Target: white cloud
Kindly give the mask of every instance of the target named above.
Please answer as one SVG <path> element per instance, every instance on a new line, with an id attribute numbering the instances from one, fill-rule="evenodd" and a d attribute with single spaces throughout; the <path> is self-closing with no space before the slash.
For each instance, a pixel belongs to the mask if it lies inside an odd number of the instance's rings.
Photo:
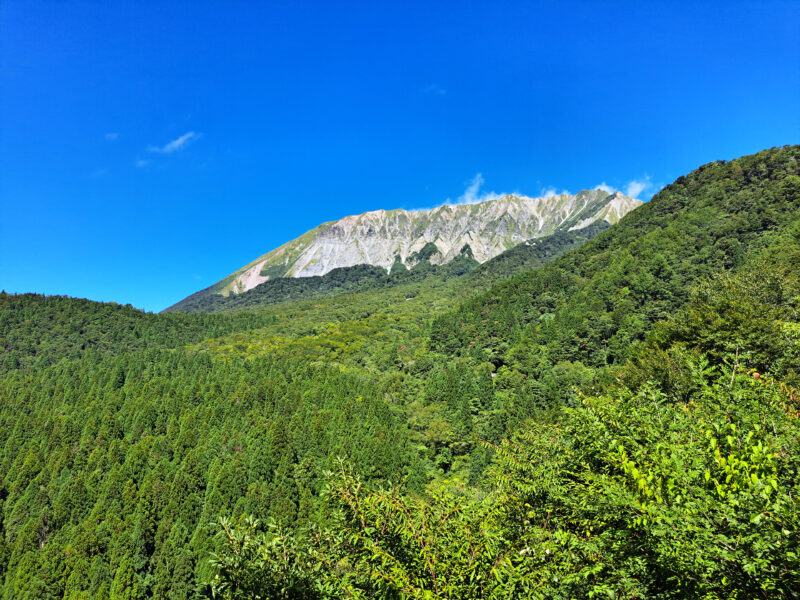
<path id="1" fill-rule="evenodd" d="M 494 191 L 481 191 L 485 181 L 481 173 L 477 173 L 469 183 L 463 194 L 454 201 L 449 198 L 445 201 L 444 205 L 463 205 L 480 203 L 500 198 L 508 194 L 506 193 L 498 193 Z M 559 195 L 570 195 L 569 191 L 564 189 L 559 192 L 554 186 L 541 189 L 540 196 L 547 198 Z M 519 194 L 516 190 L 513 194 Z M 418 209 L 421 210 L 429 210 L 427 209 Z"/>
<path id="2" fill-rule="evenodd" d="M 651 198 L 664 187 L 663 184 L 658 183 L 654 183 L 649 175 L 645 174 L 642 178 L 633 180 L 628 183 L 625 189 L 625 194 L 631 197 L 647 201 Z"/>
<path id="3" fill-rule="evenodd" d="M 542 188 L 540 192 L 540 197 L 548 198 L 553 197 L 559 195 L 568 195 L 571 193 L 567 190 L 563 190 L 559 192 L 552 186 L 546 188 Z"/>
<path id="4" fill-rule="evenodd" d="M 150 160 L 138 159 L 135 162 L 135 166 L 139 168 L 145 167 L 150 164 Z"/>
<path id="5" fill-rule="evenodd" d="M 193 131 L 190 131 L 160 147 L 151 146 L 147 149 L 152 152 L 164 154 L 171 154 L 183 148 L 191 142 L 199 138 L 201 135 Z"/>
<path id="6" fill-rule="evenodd" d="M 493 191 L 481 192 L 481 188 L 484 183 L 484 179 L 481 173 L 477 173 L 461 196 L 454 202 L 449 200 L 445 203 L 454 205 L 467 204 L 473 204 L 495 199 L 500 197 L 504 194 L 499 194 Z"/>
<path id="7" fill-rule="evenodd" d="M 410 209 L 416 211 L 426 211 L 445 206 L 450 206 L 474 204 L 499 198 L 505 195 L 492 191 L 482 192 L 481 189 L 484 183 L 484 179 L 481 173 L 477 173 L 469 182 L 463 194 L 455 200 L 448 198 L 442 204 L 431 207 L 423 207 Z"/>
<path id="8" fill-rule="evenodd" d="M 448 91 L 441 86 L 437 84 L 433 83 L 426 86 L 422 88 L 421 92 L 426 95 L 442 96 L 446 95 L 447 92 Z"/>
<path id="9" fill-rule="evenodd" d="M 621 188 L 622 192 L 629 197 L 646 201 L 650 199 L 656 193 L 662 189 L 663 185 L 654 183 L 649 175 L 645 174 L 644 176 L 630 181 Z M 605 181 L 593 188 L 609 193 L 613 193 L 619 189 L 605 183 Z"/>
<path id="10" fill-rule="evenodd" d="M 110 142 L 115 141 L 119 138 L 119 134 L 115 132 L 109 132 L 104 135 L 105 140 Z"/>
<path id="11" fill-rule="evenodd" d="M 645 191 L 652 187 L 649 176 L 645 175 L 644 178 L 637 180 L 633 180 L 628 183 L 625 189 L 625 193 L 628 197 L 637 198 Z"/>

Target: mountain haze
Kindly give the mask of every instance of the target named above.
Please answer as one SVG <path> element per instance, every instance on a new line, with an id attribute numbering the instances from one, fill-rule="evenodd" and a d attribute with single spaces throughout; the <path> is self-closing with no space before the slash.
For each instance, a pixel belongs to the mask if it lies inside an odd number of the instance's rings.
<path id="1" fill-rule="evenodd" d="M 337 268 L 366 264 L 389 270 L 398 262 L 410 269 L 424 257 L 434 264 L 443 264 L 455 259 L 468 245 L 476 261 L 482 263 L 525 241 L 563 231 L 582 229 L 599 220 L 613 224 L 642 203 L 619 192 L 609 193 L 598 189 L 582 191 L 574 195 L 564 194 L 535 198 L 512 194 L 474 204 L 445 205 L 429 210 L 376 210 L 324 223 L 293 240 L 263 255 L 197 295 L 219 294 L 225 296 L 244 292 L 272 279 L 286 277 L 307 277 L 323 275 Z"/>

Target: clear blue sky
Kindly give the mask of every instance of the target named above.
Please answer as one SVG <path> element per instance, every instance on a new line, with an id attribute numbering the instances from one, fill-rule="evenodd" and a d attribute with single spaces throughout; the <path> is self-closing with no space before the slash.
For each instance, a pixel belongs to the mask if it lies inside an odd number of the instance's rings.
<path id="1" fill-rule="evenodd" d="M 0 288 L 116 301 L 155 311 L 213 283 L 263 253 L 326 220 L 373 209 L 430 207 L 460 196 L 480 172 L 484 191 L 538 194 L 550 189 L 576 191 L 602 184 L 625 190 L 633 182 L 643 183 L 642 198 L 700 164 L 800 141 L 800 2 L 338 2 L 131 2 L 49 2 L 2 0 L 0 16 Z"/>

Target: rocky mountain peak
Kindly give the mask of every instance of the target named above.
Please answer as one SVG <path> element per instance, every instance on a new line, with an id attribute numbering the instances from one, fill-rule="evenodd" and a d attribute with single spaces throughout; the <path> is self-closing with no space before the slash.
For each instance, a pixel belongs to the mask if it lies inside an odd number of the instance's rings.
<path id="1" fill-rule="evenodd" d="M 322 275 L 336 268 L 365 264 L 382 267 L 388 271 L 399 262 L 410 268 L 419 261 L 420 251 L 426 247 L 426 259 L 433 264 L 441 264 L 454 260 L 467 246 L 475 259 L 482 263 L 520 243 L 560 231 L 581 229 L 600 219 L 612 224 L 642 203 L 619 192 L 610 193 L 596 189 L 582 191 L 574 195 L 564 193 L 539 197 L 510 194 L 473 204 L 447 204 L 428 210 L 374 210 L 322 224 L 299 237 L 265 254 L 233 273 L 204 292 L 225 295 L 244 292 L 272 278 Z"/>

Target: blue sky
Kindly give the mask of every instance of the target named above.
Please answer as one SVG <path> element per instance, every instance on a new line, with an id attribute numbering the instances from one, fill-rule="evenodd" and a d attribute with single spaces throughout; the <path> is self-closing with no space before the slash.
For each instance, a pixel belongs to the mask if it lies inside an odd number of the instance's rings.
<path id="1" fill-rule="evenodd" d="M 124 303 L 155 312 L 218 280 L 259 255 L 324 221 L 372 209 L 430 207 L 465 196 L 517 191 L 529 195 L 605 185 L 627 191 L 632 184 L 642 198 L 704 162 L 727 159 L 800 140 L 800 2 L 243 2 L 49 2 L 2 0 L 0 20 L 0 287 L 7 291 L 61 294 Z"/>

